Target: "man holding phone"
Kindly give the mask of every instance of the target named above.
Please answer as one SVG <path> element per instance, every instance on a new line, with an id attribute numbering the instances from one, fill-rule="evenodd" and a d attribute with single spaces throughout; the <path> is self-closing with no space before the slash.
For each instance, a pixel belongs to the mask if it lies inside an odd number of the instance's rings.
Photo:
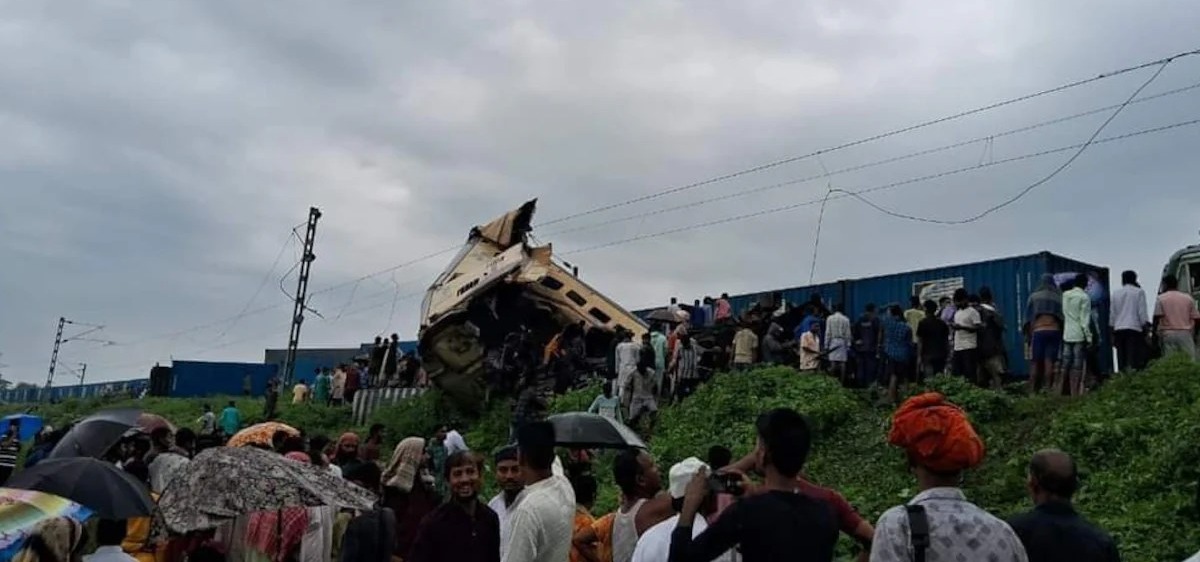
<path id="1" fill-rule="evenodd" d="M 745 562 L 760 562 L 784 560 L 827 562 L 832 559 L 839 529 L 834 513 L 827 503 L 804 494 L 795 483 L 811 448 L 811 432 L 803 416 L 791 409 L 779 408 L 761 415 L 757 422 L 758 439 L 755 454 L 756 464 L 765 477 L 762 493 L 746 497 L 730 506 L 703 532 L 693 539 L 693 527 L 696 517 L 712 490 L 708 470 L 700 469 L 687 487 L 678 523 L 672 534 L 669 562 L 706 562 L 716 559 L 732 548 L 738 547 Z"/>

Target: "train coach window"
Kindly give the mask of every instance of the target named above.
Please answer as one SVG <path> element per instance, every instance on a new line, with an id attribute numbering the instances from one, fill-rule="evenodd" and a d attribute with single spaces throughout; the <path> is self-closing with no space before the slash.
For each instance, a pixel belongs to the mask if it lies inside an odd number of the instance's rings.
<path id="1" fill-rule="evenodd" d="M 583 306 L 587 304 L 587 300 L 575 291 L 571 290 L 566 293 L 566 296 L 574 303 L 579 306 Z"/>
<path id="2" fill-rule="evenodd" d="M 611 321 L 611 317 L 599 309 L 594 307 L 588 311 L 591 316 L 600 322 L 606 324 Z"/>
<path id="3" fill-rule="evenodd" d="M 552 277 L 546 276 L 541 279 L 540 283 L 544 286 L 550 289 L 555 291 L 559 290 L 564 286 L 563 283 Z"/>

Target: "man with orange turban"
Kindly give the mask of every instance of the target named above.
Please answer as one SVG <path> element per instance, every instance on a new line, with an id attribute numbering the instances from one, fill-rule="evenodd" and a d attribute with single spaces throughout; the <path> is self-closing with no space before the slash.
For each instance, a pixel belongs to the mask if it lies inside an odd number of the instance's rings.
<path id="1" fill-rule="evenodd" d="M 964 411 L 937 393 L 927 393 L 907 399 L 895 413 L 888 441 L 905 451 L 910 469 L 916 477 L 920 491 L 908 504 L 891 508 L 883 514 L 876 525 L 870 558 L 871 562 L 900 562 L 934 560 L 979 560 L 1001 562 L 1027 562 L 1027 556 L 1020 540 L 1008 524 L 968 501 L 959 486 L 964 471 L 981 464 L 985 454 L 984 444 L 971 425 Z"/>

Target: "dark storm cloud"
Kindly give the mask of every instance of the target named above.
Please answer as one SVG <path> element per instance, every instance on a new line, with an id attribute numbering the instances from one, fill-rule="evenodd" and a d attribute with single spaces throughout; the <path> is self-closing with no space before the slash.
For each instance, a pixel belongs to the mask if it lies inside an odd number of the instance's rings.
<path id="1" fill-rule="evenodd" d="M 355 278 L 458 243 L 470 228 L 532 197 L 540 197 L 539 222 L 772 160 L 802 153 L 1191 48 L 1198 15 L 1188 1 L 1163 2 L 1151 9 L 1122 2 L 751 2 L 743 3 L 651 1 L 628 5 L 514 1 L 361 4 L 298 2 L 277 10 L 246 2 L 34 4 L 12 6 L 0 28 L 0 70 L 0 257 L 5 259 L 0 345 L 8 377 L 39 381 L 58 315 L 110 325 L 105 331 L 118 347 L 66 346 L 64 356 L 93 363 L 97 378 L 140 377 L 151 363 L 176 358 L 259 360 L 262 348 L 284 345 L 289 309 L 278 279 L 295 260 L 295 248 L 284 248 L 279 266 L 267 273 L 289 230 L 313 204 L 323 208 L 312 287 L 342 286 L 316 295 L 303 340 L 313 346 L 349 345 L 392 330 L 413 338 L 421 291 L 450 255 L 354 283 Z M 1057 179 L 1007 211 L 966 227 L 944 227 L 898 222 L 847 199 L 828 203 L 815 278 L 819 281 L 1048 249 L 1153 277 L 1168 254 L 1195 234 L 1196 127 L 1094 147 Z M 819 205 L 792 211 L 565 256 L 581 267 L 583 277 L 632 308 L 701 295 L 806 284 Z M 858 189 L 1081 141 L 1104 119 L 1101 115 L 910 161 L 545 238 L 563 253 L 821 197 L 827 187 Z M 843 168 L 1119 102 L 1147 76 L 1140 73 L 753 175 L 546 227 L 546 233 L 618 218 Z M 872 200 L 911 213 L 948 219 L 976 213 L 1042 177 L 1068 156 L 1059 154 L 879 192 Z M 1194 91 L 1127 109 L 1105 136 L 1193 118 L 1200 95 Z M 1197 78 L 1200 62 L 1184 59 L 1168 69 L 1147 94 L 1187 85 Z M 262 285 L 249 310 L 278 304 L 271 310 L 167 338 L 175 331 L 235 315 Z"/>

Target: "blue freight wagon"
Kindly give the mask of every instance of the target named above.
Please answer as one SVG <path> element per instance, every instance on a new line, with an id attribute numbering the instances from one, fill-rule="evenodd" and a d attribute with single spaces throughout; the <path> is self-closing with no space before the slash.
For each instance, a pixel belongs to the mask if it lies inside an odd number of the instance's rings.
<path id="1" fill-rule="evenodd" d="M 263 396 L 268 381 L 278 373 L 278 366 L 271 364 L 224 362 L 184 361 L 175 360 L 172 365 L 169 397 L 197 397 L 219 395 L 243 395 L 246 376 L 250 377 L 251 395 L 256 396 Z"/>
<path id="2" fill-rule="evenodd" d="M 1108 268 L 1082 262 L 1048 252 L 925 269 L 914 271 L 770 291 L 733 295 L 729 298 L 734 314 L 739 315 L 757 306 L 761 308 L 779 308 L 784 301 L 791 307 L 803 305 L 816 294 L 827 307 L 840 303 L 844 305 L 847 315 L 854 319 L 870 303 L 881 306 L 894 303 L 908 309 L 910 297 L 917 296 L 923 301 L 952 295 L 957 288 L 964 288 L 975 294 L 983 285 L 991 288 L 997 305 L 1006 322 L 1005 340 L 1010 375 L 1029 376 L 1021 327 L 1026 322 L 1025 305 L 1030 294 L 1035 291 L 1043 274 L 1054 274 L 1059 283 L 1072 274 L 1088 274 L 1090 281 L 1088 291 L 1093 301 L 1093 318 L 1099 337 L 1097 364 L 1101 373 L 1112 373 L 1113 359 L 1107 330 L 1110 306 L 1110 284 Z M 656 309 L 644 309 L 634 313 L 644 318 Z"/>
<path id="3" fill-rule="evenodd" d="M 116 396 L 133 397 L 139 395 L 148 384 L 148 379 L 134 379 L 129 380 L 51 387 L 47 393 L 45 387 L 28 387 L 0 391 L 0 402 L 9 403 L 30 403 L 42 401 L 59 401 L 69 399 L 90 398 L 104 396 Z"/>

